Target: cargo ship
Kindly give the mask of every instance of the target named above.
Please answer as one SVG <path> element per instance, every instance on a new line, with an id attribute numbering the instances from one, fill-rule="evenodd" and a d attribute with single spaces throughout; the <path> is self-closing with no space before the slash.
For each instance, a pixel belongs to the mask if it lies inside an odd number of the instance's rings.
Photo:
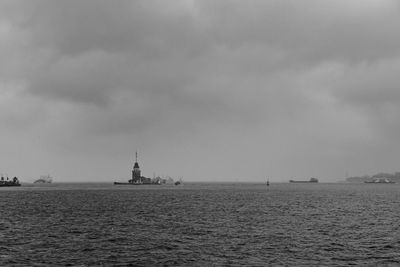
<path id="1" fill-rule="evenodd" d="M 288 182 L 292 183 L 318 183 L 318 179 L 316 178 L 312 178 L 314 177 L 310 178 L 311 179 L 307 181 L 303 181 L 291 180 Z"/>

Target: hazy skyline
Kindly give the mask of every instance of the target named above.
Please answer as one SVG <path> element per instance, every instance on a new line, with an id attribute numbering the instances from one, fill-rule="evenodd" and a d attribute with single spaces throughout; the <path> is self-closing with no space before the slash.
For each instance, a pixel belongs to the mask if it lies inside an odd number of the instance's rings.
<path id="1" fill-rule="evenodd" d="M 400 4 L 396 1 L 383 0 L 309 1 L 112 1 L 87 0 L 73 1 L 11 1 L 0 1 L 0 172 L 18 176 L 23 182 L 32 181 L 44 174 L 51 174 L 56 181 L 96 181 L 107 182 L 129 179 L 136 150 L 144 176 L 163 175 L 182 177 L 188 181 L 264 181 L 267 175 L 271 181 L 318 177 L 322 183 L 343 180 L 347 172 L 349 176 L 399 171 L 400 95 L 398 76 L 400 72 Z"/>

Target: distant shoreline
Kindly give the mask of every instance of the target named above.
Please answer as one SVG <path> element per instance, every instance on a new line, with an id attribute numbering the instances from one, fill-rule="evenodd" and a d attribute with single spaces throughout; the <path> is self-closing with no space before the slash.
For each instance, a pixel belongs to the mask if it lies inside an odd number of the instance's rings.
<path id="1" fill-rule="evenodd" d="M 400 183 L 400 172 L 399 172 L 392 173 L 378 173 L 371 176 L 370 175 L 358 176 L 350 177 L 346 178 L 346 181 L 352 183 L 363 183 L 367 181 L 371 181 L 375 179 L 387 179 L 394 182 L 399 183 Z"/>

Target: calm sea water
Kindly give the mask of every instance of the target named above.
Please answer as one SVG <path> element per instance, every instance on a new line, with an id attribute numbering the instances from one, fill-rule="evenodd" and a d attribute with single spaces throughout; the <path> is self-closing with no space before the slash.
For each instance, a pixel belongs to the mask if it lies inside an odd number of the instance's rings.
<path id="1" fill-rule="evenodd" d="M 272 184 L 268 190 L 261 184 L 186 184 L 182 186 L 116 186 L 105 184 L 56 184 L 41 186 L 26 185 L 19 188 L 0 188 L 0 266 L 218 266 L 273 266 L 277 265 L 302 266 L 387 265 L 400 263 L 400 185 L 340 184 Z"/>

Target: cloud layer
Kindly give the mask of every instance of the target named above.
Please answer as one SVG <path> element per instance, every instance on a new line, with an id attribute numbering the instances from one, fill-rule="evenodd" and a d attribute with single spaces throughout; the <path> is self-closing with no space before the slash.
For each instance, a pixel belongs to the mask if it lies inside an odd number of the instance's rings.
<path id="1" fill-rule="evenodd" d="M 16 173 L 27 178 L 50 172 L 64 180 L 108 181 L 118 177 L 128 176 L 133 154 L 136 149 L 140 150 L 145 175 L 151 176 L 152 172 L 185 177 L 189 180 L 263 180 L 266 175 L 283 182 L 293 177 L 317 176 L 326 181 L 342 179 L 345 172 L 356 175 L 373 172 L 399 170 L 395 159 L 398 155 L 400 126 L 398 120 L 400 95 L 397 78 L 400 68 L 400 7 L 396 1 L 265 1 L 121 1 L 117 2 L 85 0 L 81 1 L 0 1 L 0 122 L 3 128 L 1 142 L 5 152 L 0 158 L 4 165 L 0 171 Z"/>

